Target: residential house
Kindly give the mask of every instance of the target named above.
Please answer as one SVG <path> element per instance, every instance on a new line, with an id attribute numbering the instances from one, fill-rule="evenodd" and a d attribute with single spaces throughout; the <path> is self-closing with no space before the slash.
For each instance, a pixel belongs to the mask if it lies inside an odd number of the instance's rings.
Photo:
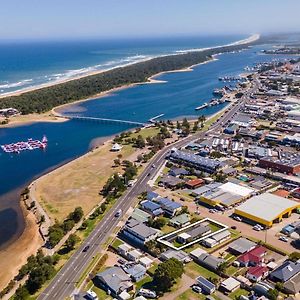
<path id="1" fill-rule="evenodd" d="M 231 234 L 228 230 L 224 230 L 224 231 L 218 233 L 214 235 L 203 240 L 201 243 L 205 246 L 209 248 L 211 248 L 222 243 L 227 240 L 231 238 Z"/>
<path id="2" fill-rule="evenodd" d="M 116 296 L 120 295 L 123 291 L 128 292 L 133 290 L 133 285 L 130 278 L 126 272 L 120 267 L 111 267 L 102 272 L 97 274 L 95 277 L 95 285 L 105 290 L 110 292 L 113 296 Z"/>
<path id="3" fill-rule="evenodd" d="M 257 244 L 245 238 L 240 238 L 236 240 L 229 244 L 228 248 L 229 252 L 233 253 L 235 255 L 240 255 L 250 251 L 251 250 L 255 248 Z"/>
<path id="4" fill-rule="evenodd" d="M 205 183 L 203 179 L 197 178 L 198 179 L 193 179 L 186 182 L 186 187 L 189 189 L 193 189 L 193 190 L 200 187 L 201 186 Z"/>
<path id="5" fill-rule="evenodd" d="M 237 260 L 240 264 L 242 266 L 248 267 L 249 266 L 253 266 L 260 265 L 264 262 L 264 258 L 267 252 L 267 249 L 264 247 L 259 245 L 247 252 L 241 255 Z"/>
<path id="6" fill-rule="evenodd" d="M 163 215 L 164 213 L 164 212 L 161 206 L 157 203 L 152 201 L 146 200 L 147 201 L 142 201 L 140 204 L 142 209 L 147 212 L 153 217 L 157 217 Z"/>
<path id="7" fill-rule="evenodd" d="M 139 263 L 147 269 L 148 269 L 152 266 L 153 262 L 153 260 L 145 256 L 141 258 L 140 257 Z"/>
<path id="8" fill-rule="evenodd" d="M 175 177 L 189 175 L 189 173 L 186 169 L 182 168 L 171 168 L 168 173 L 171 176 Z"/>
<path id="9" fill-rule="evenodd" d="M 123 229 L 122 233 L 128 238 L 132 240 L 132 241 L 140 244 L 144 244 L 151 240 L 155 239 L 158 237 L 159 231 L 152 228 L 146 225 L 135 220 L 132 219 L 128 221 Z"/>
<path id="10" fill-rule="evenodd" d="M 117 249 L 117 252 L 121 255 L 125 257 L 127 257 L 129 250 L 130 252 L 133 248 L 127 244 L 124 243 L 124 244 L 119 245 Z"/>
<path id="11" fill-rule="evenodd" d="M 252 281 L 256 282 L 260 281 L 266 277 L 268 277 L 267 276 L 269 272 L 268 268 L 264 266 L 262 266 L 256 265 L 258 266 L 250 267 L 246 275 L 246 277 Z"/>
<path id="12" fill-rule="evenodd" d="M 130 251 L 127 254 L 128 261 L 129 260 L 134 262 L 138 262 L 140 258 L 141 258 L 143 254 L 139 251 L 135 249 Z"/>
<path id="13" fill-rule="evenodd" d="M 241 283 L 239 281 L 232 277 L 228 277 L 230 278 L 225 279 L 220 285 L 219 289 L 225 293 L 226 294 L 227 294 L 231 293 L 235 291 L 239 288 L 240 288 Z"/>
<path id="14" fill-rule="evenodd" d="M 211 294 L 215 292 L 216 288 L 216 286 L 211 282 L 205 278 L 201 276 L 199 276 L 196 278 L 196 282 L 198 286 L 199 285 L 204 293 L 209 294 Z"/>
<path id="15" fill-rule="evenodd" d="M 300 273 L 300 262 L 285 261 L 285 262 L 272 272 L 270 274 L 271 281 L 272 280 L 276 282 L 281 282 L 285 283 L 286 282 L 290 279 L 294 277 L 296 275 Z"/>
<path id="16" fill-rule="evenodd" d="M 173 217 L 169 222 L 169 224 L 174 227 L 180 228 L 186 226 L 190 224 L 190 215 L 186 213 Z"/>
<path id="17" fill-rule="evenodd" d="M 145 277 L 147 271 L 145 267 L 140 264 L 136 264 L 128 268 L 124 269 L 126 273 L 130 275 L 134 282 L 137 282 L 141 280 Z"/>
<path id="18" fill-rule="evenodd" d="M 148 191 L 147 194 L 146 199 L 150 201 L 152 201 L 158 198 L 159 196 L 160 195 L 152 191 Z"/>
<path id="19" fill-rule="evenodd" d="M 148 213 L 147 212 L 142 210 L 138 208 L 135 208 L 132 214 L 131 213 L 131 218 L 134 219 L 139 222 L 143 223 L 147 223 L 152 216 Z"/>
<path id="20" fill-rule="evenodd" d="M 161 254 L 160 259 L 164 261 L 169 259 L 171 258 L 175 258 L 180 261 L 184 263 L 189 262 L 190 260 L 189 256 L 186 252 L 179 250 L 180 251 L 176 250 L 170 249 Z"/>
<path id="21" fill-rule="evenodd" d="M 219 258 L 207 253 L 202 253 L 195 261 L 204 267 L 213 271 L 217 271 L 220 265 L 225 262 L 224 259 Z"/>
<path id="22" fill-rule="evenodd" d="M 176 238 L 179 243 L 184 244 L 188 243 L 207 234 L 211 233 L 211 229 L 208 222 L 201 222 L 203 223 L 199 224 L 196 226 L 188 228 L 188 230 L 187 231 L 180 234 Z"/>
<path id="23" fill-rule="evenodd" d="M 167 198 L 160 198 L 156 200 L 157 202 L 161 207 L 164 210 L 165 214 L 169 216 L 169 217 L 173 217 L 180 212 L 182 208 L 182 204 L 178 203 Z"/>
<path id="24" fill-rule="evenodd" d="M 161 178 L 160 179 L 158 183 L 159 186 L 163 186 L 169 188 L 173 190 L 178 188 L 184 184 L 185 182 L 184 180 L 177 177 L 170 176 L 166 175 Z"/>

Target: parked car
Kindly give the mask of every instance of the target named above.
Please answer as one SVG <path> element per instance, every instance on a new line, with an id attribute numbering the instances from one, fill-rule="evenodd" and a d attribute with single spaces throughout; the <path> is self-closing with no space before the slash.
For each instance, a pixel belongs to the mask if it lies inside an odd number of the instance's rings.
<path id="1" fill-rule="evenodd" d="M 153 299 L 157 297 L 156 292 L 148 289 L 141 288 L 138 293 L 138 294 L 147 298 L 153 298 Z"/>
<path id="2" fill-rule="evenodd" d="M 192 288 L 193 291 L 197 293 L 201 293 L 202 291 L 201 287 L 197 285 L 193 285 Z"/>
<path id="3" fill-rule="evenodd" d="M 243 221 L 242 220 L 242 218 L 238 216 L 234 215 L 233 218 L 235 220 L 239 222 Z"/>
<path id="4" fill-rule="evenodd" d="M 253 230 L 260 231 L 262 230 L 261 227 L 260 227 L 256 225 L 254 227 L 253 225 Z"/>
<path id="5" fill-rule="evenodd" d="M 280 236 L 279 239 L 280 240 L 284 242 L 288 242 L 288 238 L 284 236 Z"/>

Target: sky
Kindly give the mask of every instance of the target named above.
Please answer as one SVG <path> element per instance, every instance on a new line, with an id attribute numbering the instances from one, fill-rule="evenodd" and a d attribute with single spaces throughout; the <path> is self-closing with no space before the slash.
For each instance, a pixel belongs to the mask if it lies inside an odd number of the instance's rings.
<path id="1" fill-rule="evenodd" d="M 282 32 L 296 31 L 300 30 L 300 20 L 299 16 L 300 6 L 300 0 L 0 0 L 0 40 L 13 39 L 37 39 L 60 38 L 93 37 L 100 37 L 104 38 L 191 35 L 201 35 L 247 33 Z"/>

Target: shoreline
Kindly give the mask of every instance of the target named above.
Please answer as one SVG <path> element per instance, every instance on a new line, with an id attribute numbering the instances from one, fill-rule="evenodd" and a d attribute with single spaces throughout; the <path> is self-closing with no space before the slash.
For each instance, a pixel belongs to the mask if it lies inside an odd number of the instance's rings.
<path id="1" fill-rule="evenodd" d="M 60 106 L 55 107 L 49 112 L 54 115 L 49 117 L 59 118 L 59 120 L 46 120 L 40 119 L 24 121 L 17 121 L 13 123 L 1 126 L 4 128 L 20 126 L 26 124 L 31 124 L 37 122 L 60 122 L 67 121 L 67 119 L 62 117 L 64 116 L 55 110 L 65 107 L 90 100 L 96 99 L 100 97 L 104 97 L 116 91 L 133 87 L 139 85 L 161 83 L 166 83 L 167 81 L 160 80 L 156 79 L 157 77 L 168 73 L 187 72 L 191 72 L 197 66 L 211 62 L 216 61 L 219 54 L 212 55 L 212 58 L 198 64 L 192 65 L 189 67 L 181 69 L 162 72 L 151 76 L 144 82 L 138 83 L 134 83 L 127 85 L 119 87 L 106 91 L 102 92 L 97 95 L 87 99 L 83 99 L 69 103 L 64 104 Z M 32 247 L 29 249 L 25 247 L 28 251 L 25 256 L 28 254 L 28 257 L 34 251 L 41 247 L 40 246 L 38 241 L 41 239 L 38 230 L 38 228 L 32 232 L 32 228 L 35 228 L 37 226 L 35 217 L 30 211 L 26 211 L 22 209 L 25 225 L 23 233 L 14 241 L 6 247 L 0 253 L 0 258 L 2 252 L 6 252 L 10 249 L 18 249 L 24 240 L 25 238 L 26 242 L 25 245 L 29 245 Z M 95 150 L 93 147 L 80 157 L 72 159 L 69 161 L 58 166 L 34 180 L 30 185 L 38 180 L 43 177 L 48 175 L 65 166 L 77 160 L 84 158 Z M 114 136 L 110 136 L 101 138 L 104 143 L 100 146 L 95 147 L 100 148 L 107 143 L 111 142 Z M 211 115 L 207 116 L 207 121 L 224 110 L 230 107 L 231 103 L 230 103 L 219 111 Z M 17 267 L 12 264 L 10 265 L 13 270 L 6 273 L 12 274 L 21 267 L 21 263 L 17 263 Z M 30 237 L 27 236 L 27 241 L 26 236 L 30 227 L 32 236 Z M 32 222 L 32 218 L 34 218 L 35 222 L 29 224 L 33 225 L 28 227 L 29 222 Z M 27 261 L 22 256 L 23 260 L 22 259 L 23 264 Z M 38 235 L 39 239 L 36 241 L 36 235 Z M 23 201 L 20 205 L 24 205 Z M 44 114 L 50 114 L 48 112 Z M 43 116 L 40 113 L 39 116 Z M 13 251 L 11 250 L 11 256 Z M 21 252 L 22 254 L 25 252 Z"/>
<path id="2" fill-rule="evenodd" d="M 78 75 L 71 78 L 67 78 L 48 83 L 44 83 L 39 85 L 26 88 L 2 94 L 0 94 L 0 100 L 7 97 L 16 96 L 29 92 L 41 89 L 47 87 L 53 86 L 87 77 L 100 74 L 117 68 L 122 68 L 127 66 L 136 64 L 148 61 L 155 58 L 167 56 L 178 55 L 185 53 L 192 52 L 202 52 L 208 50 L 216 49 L 224 47 L 243 45 L 248 44 L 254 42 L 260 38 L 260 34 L 251 34 L 249 37 L 238 41 L 223 45 L 208 47 L 183 50 L 179 50 L 174 53 L 167 54 L 163 55 L 158 55 L 147 58 L 134 62 L 122 65 L 123 66 L 117 66 L 109 69 L 95 70 L 88 72 L 84 74 Z"/>

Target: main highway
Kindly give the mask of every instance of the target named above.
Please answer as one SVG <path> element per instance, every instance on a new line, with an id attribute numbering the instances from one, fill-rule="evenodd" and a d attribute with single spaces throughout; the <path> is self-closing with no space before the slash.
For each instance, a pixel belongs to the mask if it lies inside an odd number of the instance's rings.
<path id="1" fill-rule="evenodd" d="M 114 216 L 118 210 L 122 210 L 123 214 L 133 205 L 136 196 L 146 190 L 148 181 L 153 178 L 164 162 L 169 152 L 173 147 L 180 148 L 195 140 L 204 139 L 207 135 L 219 132 L 226 123 L 235 115 L 251 93 L 256 92 L 259 83 L 254 79 L 253 85 L 238 102 L 232 104 L 216 122 L 214 122 L 206 132 L 201 132 L 191 135 L 165 147 L 155 155 L 138 178 L 134 186 L 129 188 L 117 201 L 117 202 L 105 215 L 88 237 L 81 245 L 65 264 L 50 283 L 46 289 L 39 295 L 38 300 L 62 300 L 73 295 L 77 291 L 76 284 L 79 280 L 83 272 L 87 269 L 93 258 L 99 251 L 108 238 L 113 232 L 122 217 L 118 218 Z M 91 247 L 85 252 L 82 250 L 87 246 Z"/>

